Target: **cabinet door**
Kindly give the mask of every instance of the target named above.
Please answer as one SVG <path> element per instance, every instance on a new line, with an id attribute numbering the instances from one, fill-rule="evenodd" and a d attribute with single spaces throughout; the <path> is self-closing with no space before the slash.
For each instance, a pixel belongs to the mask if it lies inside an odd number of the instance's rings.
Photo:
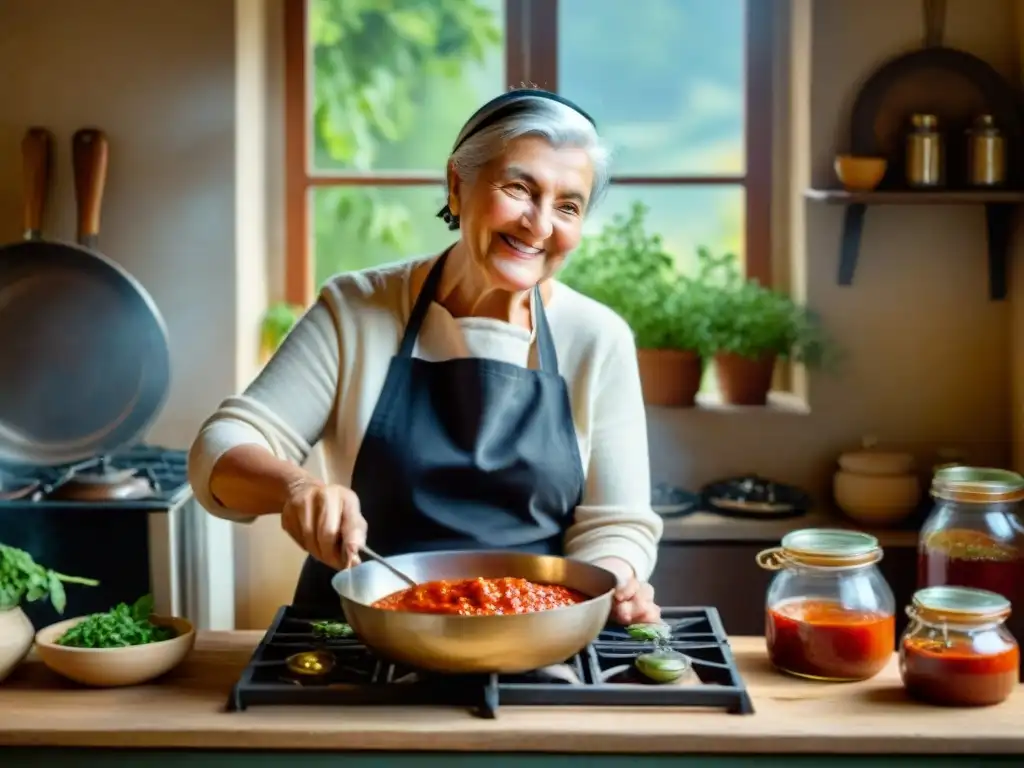
<path id="1" fill-rule="evenodd" d="M 742 543 L 721 543 L 705 544 L 688 542 L 684 544 L 669 543 L 660 547 L 658 563 L 651 580 L 655 590 L 655 599 L 661 606 L 709 606 L 717 608 L 728 634 L 761 636 L 764 632 L 764 602 L 767 588 L 773 574 L 760 568 L 755 561 L 756 554 L 769 545 Z"/>
<path id="2" fill-rule="evenodd" d="M 655 589 L 656 599 L 661 606 L 711 606 L 717 608 L 728 634 L 761 636 L 764 632 L 764 602 L 769 584 L 774 574 L 759 567 L 754 560 L 758 552 L 773 545 L 769 543 L 725 542 L 703 543 L 667 543 L 660 548 L 659 560 L 651 581 Z M 894 593 L 896 604 L 897 638 L 906 625 L 905 606 L 909 604 L 914 589 L 915 573 L 915 549 L 900 547 L 886 550 L 881 569 Z"/>

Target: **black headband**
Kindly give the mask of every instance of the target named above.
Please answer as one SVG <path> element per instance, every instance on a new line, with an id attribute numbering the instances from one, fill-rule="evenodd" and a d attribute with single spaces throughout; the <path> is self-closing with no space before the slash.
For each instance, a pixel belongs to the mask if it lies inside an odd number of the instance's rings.
<path id="1" fill-rule="evenodd" d="M 453 147 L 453 154 L 470 138 L 485 129 L 513 115 L 527 111 L 533 99 L 545 99 L 559 103 L 575 111 L 596 127 L 594 119 L 585 111 L 569 99 L 548 91 L 539 89 L 519 89 L 499 95 L 479 108 L 466 122 Z M 447 202 L 437 215 L 447 223 L 450 230 L 455 230 L 459 228 L 458 218 L 452 214 Z"/>

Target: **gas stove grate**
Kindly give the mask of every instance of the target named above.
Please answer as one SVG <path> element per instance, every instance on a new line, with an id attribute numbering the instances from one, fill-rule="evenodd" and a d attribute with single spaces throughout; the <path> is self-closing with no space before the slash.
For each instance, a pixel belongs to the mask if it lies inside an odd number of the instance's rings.
<path id="1" fill-rule="evenodd" d="M 653 684 L 638 676 L 631 662 L 639 654 L 651 648 L 651 644 L 633 639 L 620 627 L 609 627 L 591 644 L 563 665 L 518 675 L 440 675 L 421 672 L 379 660 L 355 638 L 315 639 L 312 630 L 313 621 L 342 619 L 316 615 L 296 606 L 281 607 L 232 691 L 226 709 L 239 712 L 253 706 L 322 705 L 462 706 L 485 718 L 496 718 L 500 705 L 543 706 L 639 706 L 708 708 L 735 714 L 753 714 L 753 708 L 716 608 L 709 607 L 662 608 L 663 619 L 673 627 L 669 645 L 690 657 L 696 677 L 685 684 Z M 289 673 L 285 661 L 291 654 L 318 649 L 329 650 L 335 657 L 334 669 L 322 678 L 300 678 Z"/>

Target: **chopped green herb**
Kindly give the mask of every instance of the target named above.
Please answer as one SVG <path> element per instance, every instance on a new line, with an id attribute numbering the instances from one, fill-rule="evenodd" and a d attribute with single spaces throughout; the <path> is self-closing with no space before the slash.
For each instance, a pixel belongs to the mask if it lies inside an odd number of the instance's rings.
<path id="1" fill-rule="evenodd" d="M 6 545 L 0 544 L 0 611 L 9 610 L 20 606 L 22 602 L 33 602 L 49 597 L 53 608 L 59 613 L 63 613 L 67 603 L 64 583 L 74 583 L 89 586 L 97 586 L 99 582 L 92 579 L 61 574 L 36 563 L 28 552 Z"/>
<path id="2" fill-rule="evenodd" d="M 169 627 L 154 625 L 150 620 L 153 607 L 152 595 L 144 595 L 130 607 L 123 602 L 107 612 L 92 614 L 68 630 L 56 640 L 57 644 L 70 647 L 89 648 L 115 648 L 141 645 L 168 640 L 176 636 L 175 631 Z"/>
<path id="3" fill-rule="evenodd" d="M 670 627 L 666 624 L 652 624 L 634 624 L 626 627 L 626 631 L 633 639 L 650 641 L 667 640 L 670 636 Z"/>
<path id="4" fill-rule="evenodd" d="M 353 633 L 351 626 L 346 623 L 334 621 L 315 621 L 311 622 L 314 636 L 321 638 L 342 638 L 351 636 Z"/>

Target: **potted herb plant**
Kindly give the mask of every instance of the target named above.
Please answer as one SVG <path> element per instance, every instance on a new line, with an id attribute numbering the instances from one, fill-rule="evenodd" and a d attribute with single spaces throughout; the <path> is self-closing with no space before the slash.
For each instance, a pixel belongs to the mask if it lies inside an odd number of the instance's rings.
<path id="1" fill-rule="evenodd" d="M 651 405 L 692 406 L 701 384 L 707 325 L 699 281 L 681 276 L 676 270 L 674 260 L 664 249 L 661 236 L 648 234 L 645 228 L 646 206 L 636 201 L 627 215 L 618 214 L 596 235 L 584 239 L 559 276 L 563 283 L 604 304 L 621 316 L 633 330 L 638 350 L 638 363 L 645 402 Z"/>
<path id="2" fill-rule="evenodd" d="M 0 543 L 0 681 L 4 680 L 24 658 L 32 646 L 34 635 L 33 625 L 21 608 L 22 603 L 48 598 L 56 611 L 62 614 L 66 606 L 65 583 L 75 583 L 90 586 L 99 584 L 95 580 L 61 574 L 37 564 L 29 553 Z"/>
<path id="3" fill-rule="evenodd" d="M 776 362 L 781 359 L 793 360 L 813 368 L 824 364 L 829 346 L 819 320 L 807 309 L 782 292 L 741 277 L 732 255 L 728 255 L 725 262 L 718 262 L 720 281 L 706 287 L 705 297 L 709 323 L 709 345 L 723 402 L 739 405 L 765 405 L 771 386 Z"/>

